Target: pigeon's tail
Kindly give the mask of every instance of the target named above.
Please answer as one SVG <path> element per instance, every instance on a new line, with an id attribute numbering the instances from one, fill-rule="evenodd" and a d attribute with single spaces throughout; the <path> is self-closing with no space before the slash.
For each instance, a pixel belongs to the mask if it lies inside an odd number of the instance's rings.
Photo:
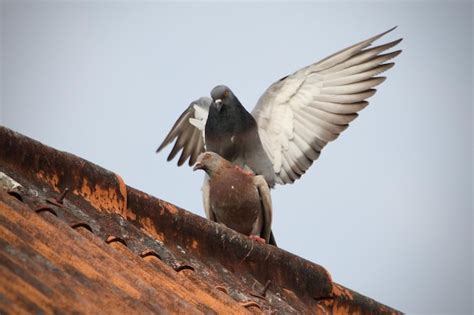
<path id="1" fill-rule="evenodd" d="M 274 246 L 277 247 L 276 241 L 272 230 L 270 236 L 269 240 L 269 244 Z"/>

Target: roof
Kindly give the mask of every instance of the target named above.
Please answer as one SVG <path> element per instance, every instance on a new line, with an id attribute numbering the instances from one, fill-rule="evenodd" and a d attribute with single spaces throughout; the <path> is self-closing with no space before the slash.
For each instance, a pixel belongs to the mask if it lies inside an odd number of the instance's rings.
<path id="1" fill-rule="evenodd" d="M 209 221 L 171 204 L 128 186 L 119 175 L 71 154 L 56 150 L 4 127 L 0 127 L 0 280 L 0 313 L 61 313 L 66 312 L 102 313 L 105 309 L 109 313 L 204 313 L 208 314 L 273 313 L 285 314 L 334 313 L 395 314 L 399 312 L 332 281 L 330 274 L 322 267 L 279 248 L 254 242 L 227 228 Z"/>

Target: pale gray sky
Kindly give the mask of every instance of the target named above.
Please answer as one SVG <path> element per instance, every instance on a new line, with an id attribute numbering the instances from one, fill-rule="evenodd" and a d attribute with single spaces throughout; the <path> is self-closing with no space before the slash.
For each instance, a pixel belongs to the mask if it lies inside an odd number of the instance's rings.
<path id="1" fill-rule="evenodd" d="M 285 75 L 350 45 L 395 26 L 400 26 L 382 41 L 405 37 L 400 46 L 404 51 L 369 105 L 339 138 L 324 149 L 320 158 L 303 178 L 292 185 L 279 187 L 273 191 L 275 234 L 280 247 L 324 266 L 337 282 L 405 312 L 431 314 L 435 313 L 464 314 L 472 312 L 472 40 L 472 2 L 382 2 L 252 3 L 228 4 L 206 3 L 58 2 L 2 2 L 1 25 L 1 90 L 2 124 L 58 149 L 71 152 L 120 174 L 128 184 L 203 216 L 200 190 L 203 174 L 165 161 L 168 151 L 157 156 L 154 152 L 176 119 L 191 101 L 208 93 L 217 84 L 229 85 L 249 111 L 268 85 Z"/>

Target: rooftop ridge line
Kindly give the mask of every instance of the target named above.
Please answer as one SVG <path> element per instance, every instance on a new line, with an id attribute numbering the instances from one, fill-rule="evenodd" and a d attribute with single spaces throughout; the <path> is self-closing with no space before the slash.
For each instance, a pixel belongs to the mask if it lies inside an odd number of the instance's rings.
<path id="1" fill-rule="evenodd" d="M 70 191 L 66 198 L 72 203 L 81 207 L 91 207 L 99 211 L 118 215 L 126 219 L 166 246 L 176 246 L 205 262 L 217 262 L 233 273 L 249 273 L 262 284 L 270 282 L 270 290 L 279 292 L 286 302 L 304 303 L 314 310 L 319 309 L 374 311 L 385 313 L 399 313 L 397 311 L 333 282 L 328 271 L 321 266 L 276 247 L 257 243 L 229 229 L 127 185 L 121 176 L 86 160 L 69 153 L 57 150 L 0 125 L 0 169 L 6 169 L 13 179 L 21 183 L 22 177 L 27 178 L 40 188 L 57 195 L 66 190 Z"/>

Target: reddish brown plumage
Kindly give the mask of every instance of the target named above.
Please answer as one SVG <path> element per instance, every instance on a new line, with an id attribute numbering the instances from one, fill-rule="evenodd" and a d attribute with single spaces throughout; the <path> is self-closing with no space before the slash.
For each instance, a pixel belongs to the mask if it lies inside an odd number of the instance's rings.
<path id="1" fill-rule="evenodd" d="M 222 223 L 235 230 L 246 235 L 255 234 L 255 231 L 260 231 L 262 227 L 262 208 L 259 193 L 253 182 L 253 175 L 250 175 L 239 168 L 230 165 L 226 165 L 212 175 L 210 179 L 210 202 L 211 208 L 216 217 L 216 221 Z"/>
<path id="2" fill-rule="evenodd" d="M 203 187 L 204 205 L 207 217 L 211 220 L 221 223 L 234 230 L 248 236 L 256 236 L 276 246 L 276 244 L 271 234 L 272 208 L 271 201 L 270 190 L 264 177 L 260 175 L 256 175 L 252 172 L 235 165 L 224 159 L 216 153 L 212 152 L 205 152 L 198 157 L 197 162 L 194 169 L 202 169 L 209 175 L 209 179 Z"/>

